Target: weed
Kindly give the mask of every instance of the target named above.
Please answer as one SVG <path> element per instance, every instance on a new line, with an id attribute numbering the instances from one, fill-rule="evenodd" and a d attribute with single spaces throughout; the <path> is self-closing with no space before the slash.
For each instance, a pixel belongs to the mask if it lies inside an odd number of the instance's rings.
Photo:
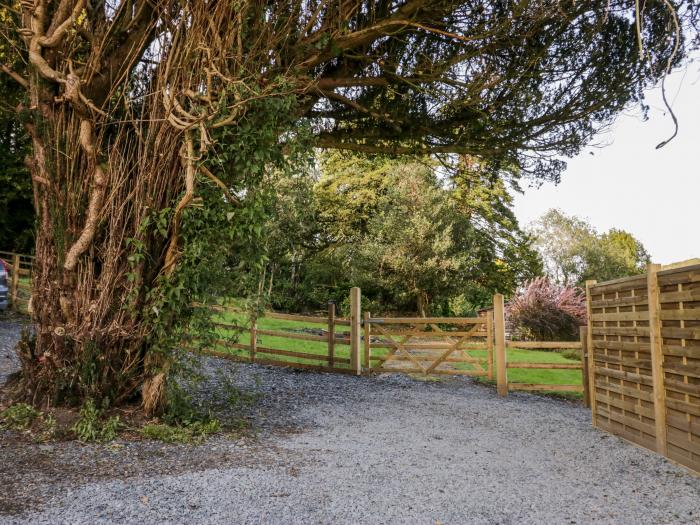
<path id="1" fill-rule="evenodd" d="M 568 349 L 560 352 L 560 353 L 564 358 L 572 360 L 580 361 L 581 359 L 581 354 L 580 350 L 572 349 Z"/>
<path id="2" fill-rule="evenodd" d="M 84 442 L 106 442 L 114 440 L 121 425 L 118 415 L 107 419 L 103 418 L 102 410 L 98 409 L 92 400 L 88 399 L 80 410 L 80 418 L 71 429 L 76 435 L 79 441 Z"/>
<path id="3" fill-rule="evenodd" d="M 0 413 L 0 427 L 16 430 L 24 430 L 28 429 L 40 414 L 36 409 L 29 405 L 24 403 L 18 403 L 9 407 Z"/>
<path id="4" fill-rule="evenodd" d="M 154 423 L 145 425 L 140 432 L 147 438 L 168 443 L 200 443 L 204 441 L 208 435 L 214 434 L 220 430 L 220 422 L 214 418 L 207 421 L 199 421 L 177 425 L 173 425 L 162 423 Z"/>
<path id="5" fill-rule="evenodd" d="M 57 431 L 57 422 L 52 414 L 48 414 L 42 417 L 41 430 L 37 436 L 35 436 L 35 441 L 40 442 L 44 442 L 52 439 L 56 437 Z"/>

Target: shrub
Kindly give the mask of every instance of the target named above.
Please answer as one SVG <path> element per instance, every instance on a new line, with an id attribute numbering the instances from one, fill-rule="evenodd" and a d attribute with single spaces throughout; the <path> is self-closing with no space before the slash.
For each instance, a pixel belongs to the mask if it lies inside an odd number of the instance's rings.
<path id="1" fill-rule="evenodd" d="M 9 407 L 0 413 L 0 427 L 3 427 L 15 430 L 25 430 L 30 427 L 36 418 L 40 415 L 38 411 L 28 404 L 18 403 Z"/>
<path id="2" fill-rule="evenodd" d="M 544 277 L 540 277 L 527 282 L 523 290 L 510 301 L 506 308 L 506 314 L 514 332 L 518 337 L 538 340 L 577 340 L 580 326 L 586 323 L 586 313 L 585 294 L 580 288 L 576 287 L 558 285 Z"/>

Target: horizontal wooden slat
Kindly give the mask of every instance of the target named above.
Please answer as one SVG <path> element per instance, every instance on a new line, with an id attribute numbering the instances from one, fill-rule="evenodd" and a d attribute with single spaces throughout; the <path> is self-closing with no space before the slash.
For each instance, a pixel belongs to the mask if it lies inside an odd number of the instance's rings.
<path id="1" fill-rule="evenodd" d="M 650 345 L 648 342 L 620 341 L 615 341 L 593 340 L 593 348 L 596 349 L 621 350 L 626 351 L 636 351 L 650 352 Z"/>
<path id="2" fill-rule="evenodd" d="M 441 332 L 433 331 L 405 330 L 390 329 L 383 327 L 375 332 L 375 335 L 398 337 L 407 336 L 429 338 L 439 338 L 441 339 L 453 337 L 483 338 L 488 334 L 484 331 L 453 331 L 455 332 L 445 331 Z"/>
<path id="3" fill-rule="evenodd" d="M 633 402 L 628 399 L 618 399 L 608 395 L 598 394 L 596 397 L 597 402 L 601 404 L 606 404 L 653 419 L 654 417 L 654 411 L 653 407 L 643 407 L 639 401 Z"/>
<path id="4" fill-rule="evenodd" d="M 617 379 L 641 384 L 649 386 L 653 385 L 652 377 L 630 372 L 600 367 L 596 367 L 596 375 L 611 377 Z"/>
<path id="5" fill-rule="evenodd" d="M 566 342 L 544 341 L 506 341 L 506 346 L 511 348 L 522 349 L 581 349 L 581 342 Z"/>
<path id="6" fill-rule="evenodd" d="M 646 289 L 646 275 L 636 276 L 625 277 L 601 283 L 594 284 L 590 289 L 592 295 L 596 295 L 612 293 L 640 288 Z"/>
<path id="7" fill-rule="evenodd" d="M 329 361 L 330 359 L 328 355 L 303 352 L 292 351 L 267 347 L 258 345 L 256 348 L 256 354 L 267 354 L 299 358 L 309 360 Z M 335 356 L 333 361 L 340 363 L 344 363 L 349 364 L 351 359 Z"/>
<path id="8" fill-rule="evenodd" d="M 662 336 L 667 338 L 688 339 L 700 339 L 700 327 L 678 328 L 680 327 L 668 327 L 662 326 L 661 331 Z"/>
<path id="9" fill-rule="evenodd" d="M 664 385 L 667 390 L 682 393 L 697 395 L 700 388 L 700 384 L 696 384 L 686 383 L 674 380 L 668 377 L 664 378 Z"/>
<path id="10" fill-rule="evenodd" d="M 609 335 L 632 336 L 640 336 L 649 337 L 649 327 L 603 327 L 593 326 L 592 331 L 593 335 Z"/>
<path id="11" fill-rule="evenodd" d="M 653 399 L 653 394 L 652 392 L 624 386 L 612 383 L 608 383 L 604 381 L 600 380 L 596 377 L 595 387 L 598 388 L 631 397 L 651 402 Z"/>
<path id="12" fill-rule="evenodd" d="M 675 428 L 680 431 L 693 434 L 700 439 L 700 418 L 695 418 L 690 421 L 684 415 L 682 416 L 670 413 L 666 417 L 667 425 Z"/>
<path id="13" fill-rule="evenodd" d="M 606 417 L 619 423 L 626 426 L 653 436 L 655 435 L 655 429 L 653 424 L 643 421 L 631 416 L 609 410 L 602 406 L 597 408 L 599 417 L 600 416 Z"/>
<path id="14" fill-rule="evenodd" d="M 379 361 L 383 362 L 392 361 L 406 361 L 433 362 L 437 360 L 437 356 L 427 356 L 413 355 L 412 358 L 402 354 L 391 354 L 393 355 L 381 356 L 371 356 L 370 359 L 374 361 Z M 453 363 L 458 363 L 487 365 L 487 360 L 469 359 L 454 357 L 449 357 L 442 360 L 442 362 Z"/>
<path id="15" fill-rule="evenodd" d="M 689 414 L 700 418 L 700 403 L 690 403 L 683 400 L 666 397 L 666 405 L 668 409 L 675 410 Z"/>
<path id="16" fill-rule="evenodd" d="M 700 281 L 700 271 L 697 266 L 692 269 L 687 269 L 681 270 L 671 273 L 659 272 L 659 284 L 663 286 L 685 283 L 692 283 Z"/>
<path id="17" fill-rule="evenodd" d="M 700 366 L 696 366 L 679 363 L 672 364 L 667 362 L 668 363 L 664 363 L 663 368 L 665 372 L 696 378 L 700 378 Z M 697 385 L 698 393 L 700 393 L 700 385 Z"/>
<path id="18" fill-rule="evenodd" d="M 371 318 L 367 321 L 371 324 L 410 324 L 414 325 L 433 324 L 486 324 L 486 318 L 476 317 L 477 318 L 457 317 L 432 317 L 418 318 L 414 317 L 406 318 L 396 317 L 398 318 Z"/>
<path id="19" fill-rule="evenodd" d="M 668 356 L 685 357 L 697 359 L 700 359 L 700 346 L 686 346 L 686 347 L 675 345 L 663 344 L 663 353 Z"/>
<path id="20" fill-rule="evenodd" d="M 688 433 L 678 430 L 672 427 L 667 427 L 667 433 L 668 441 L 676 446 L 694 454 L 700 455 L 700 440 L 696 439 L 691 441 L 689 438 Z"/>
<path id="21" fill-rule="evenodd" d="M 485 376 L 487 375 L 487 371 L 472 370 L 442 369 L 434 369 L 427 374 L 429 375 L 456 375 L 478 377 Z"/>
<path id="22" fill-rule="evenodd" d="M 343 368 L 292 362 L 286 361 L 266 359 L 256 359 L 255 364 L 276 366 L 280 366 L 289 368 L 310 370 L 328 372 L 348 374 L 354 375 L 355 371 Z M 239 362 L 251 362 L 250 357 L 245 355 L 240 356 L 214 350 L 208 349 L 202 352 L 215 357 L 217 357 Z"/>
<path id="23" fill-rule="evenodd" d="M 507 362 L 507 368 L 518 369 L 578 369 L 582 369 L 582 365 L 580 364 L 547 363 L 529 363 L 511 362 Z"/>
<path id="24" fill-rule="evenodd" d="M 642 306 L 648 304 L 648 298 L 645 293 L 644 295 L 638 295 L 627 297 L 617 297 L 595 300 L 591 301 L 592 308 L 601 308 L 623 306 Z"/>
<path id="25" fill-rule="evenodd" d="M 591 317 L 593 321 L 605 321 L 609 322 L 620 321 L 648 321 L 649 317 L 649 313 L 645 311 L 641 312 L 603 313 L 593 313 Z"/>
<path id="26" fill-rule="evenodd" d="M 648 449 L 654 450 L 655 446 L 655 437 L 630 429 L 623 429 L 617 422 L 609 423 L 606 419 L 602 418 L 596 418 L 594 425 L 598 429 L 606 431 L 634 444 L 639 445 Z"/>
<path id="27" fill-rule="evenodd" d="M 606 355 L 601 352 L 594 352 L 593 358 L 597 362 L 637 368 L 644 368 L 650 371 L 651 369 L 651 360 L 636 360 L 638 359 L 621 358 L 611 355 Z"/>
<path id="28" fill-rule="evenodd" d="M 696 301 L 700 301 L 700 288 L 696 289 L 683 291 L 665 292 L 660 293 L 660 301 L 662 304 L 666 303 L 689 302 Z"/>
<path id="29" fill-rule="evenodd" d="M 583 385 L 563 385 L 541 384 L 534 384 L 514 383 L 508 382 L 508 390 L 535 391 L 550 391 L 573 392 L 583 392 Z"/>
<path id="30" fill-rule="evenodd" d="M 290 314 L 266 311 L 263 316 L 263 317 L 272 319 L 287 320 L 318 324 L 328 324 L 328 319 L 324 317 L 310 316 L 304 315 Z M 339 324 L 337 320 L 335 324 Z"/>
<path id="31" fill-rule="evenodd" d="M 695 309 L 671 310 L 660 310 L 660 316 L 662 320 L 700 320 L 700 308 Z"/>

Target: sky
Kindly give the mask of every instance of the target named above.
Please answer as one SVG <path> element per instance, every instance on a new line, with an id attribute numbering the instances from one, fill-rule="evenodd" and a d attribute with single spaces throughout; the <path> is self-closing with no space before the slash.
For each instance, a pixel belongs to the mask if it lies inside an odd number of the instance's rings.
<path id="1" fill-rule="evenodd" d="M 700 256 L 700 63 L 696 62 L 685 69 L 674 72 L 666 79 L 667 95 L 679 122 L 679 136 L 658 151 L 656 145 L 669 137 L 673 130 L 672 120 L 662 102 L 660 86 L 648 91 L 646 103 L 651 106 L 648 120 L 644 122 L 640 110 L 632 108 L 619 116 L 608 132 L 597 137 L 598 146 L 588 147 L 570 161 L 559 185 L 548 183 L 538 188 L 524 186 L 525 194 L 515 194 L 515 212 L 521 224 L 526 225 L 553 207 L 588 220 L 600 233 L 614 227 L 627 230 L 643 243 L 655 263 L 667 264 Z"/>

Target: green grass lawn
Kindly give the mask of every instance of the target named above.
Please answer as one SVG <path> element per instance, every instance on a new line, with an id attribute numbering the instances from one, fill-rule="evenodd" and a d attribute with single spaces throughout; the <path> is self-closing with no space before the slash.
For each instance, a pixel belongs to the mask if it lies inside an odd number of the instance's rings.
<path id="1" fill-rule="evenodd" d="M 294 363 L 317 364 L 327 364 L 325 359 L 328 354 L 328 347 L 326 342 L 301 340 L 263 334 L 258 333 L 257 346 L 296 352 L 300 352 L 319 355 L 318 360 L 289 356 L 271 355 L 260 352 L 259 357 Z M 258 319 L 257 326 L 258 330 L 290 331 L 290 333 L 301 333 L 302 329 L 316 328 L 326 330 L 328 325 L 324 322 L 318 324 L 262 317 Z M 245 345 L 250 345 L 250 331 L 240 331 L 219 326 L 217 333 L 223 339 Z M 249 326 L 246 313 L 222 312 L 215 317 L 215 321 L 228 324 L 235 324 L 243 326 Z M 350 359 L 349 345 L 336 342 L 334 356 L 343 359 Z M 249 351 L 218 346 L 214 349 L 243 357 L 249 357 Z M 349 334 L 349 326 L 335 325 L 336 334 Z M 336 366 L 343 368 L 348 368 L 347 364 L 337 362 Z"/>
<path id="2" fill-rule="evenodd" d="M 265 347 L 294 352 L 300 352 L 318 355 L 318 360 L 289 356 L 271 355 L 260 352 L 257 357 L 264 359 L 272 359 L 289 363 L 326 364 L 327 342 L 300 340 L 262 334 L 258 334 L 258 347 Z M 508 378 L 510 383 L 579 385 L 582 380 L 581 370 L 565 370 L 515 369 L 510 368 L 508 372 Z M 575 364 L 581 361 L 554 351 L 525 350 L 508 348 L 507 353 L 508 362 Z M 298 331 L 305 328 L 327 329 L 325 322 L 318 324 L 262 317 L 258 321 L 257 326 L 259 330 Z M 221 338 L 244 345 L 250 345 L 250 335 L 248 331 L 240 332 L 234 329 L 218 328 L 217 332 Z M 216 317 L 217 322 L 247 326 L 245 313 L 221 312 Z M 234 349 L 219 345 L 213 349 L 246 358 L 250 355 L 248 349 Z M 349 345 L 336 343 L 335 357 L 349 359 Z M 476 358 L 486 360 L 487 354 L 486 350 L 471 350 L 468 354 Z M 372 348 L 372 356 L 380 356 L 388 353 L 388 349 Z M 336 325 L 336 334 L 349 333 L 349 327 Z M 464 363 L 452 363 L 456 368 L 471 369 L 472 365 Z M 349 368 L 346 363 L 336 363 L 336 367 Z M 580 397 L 580 394 L 570 393 L 574 397 Z"/>

